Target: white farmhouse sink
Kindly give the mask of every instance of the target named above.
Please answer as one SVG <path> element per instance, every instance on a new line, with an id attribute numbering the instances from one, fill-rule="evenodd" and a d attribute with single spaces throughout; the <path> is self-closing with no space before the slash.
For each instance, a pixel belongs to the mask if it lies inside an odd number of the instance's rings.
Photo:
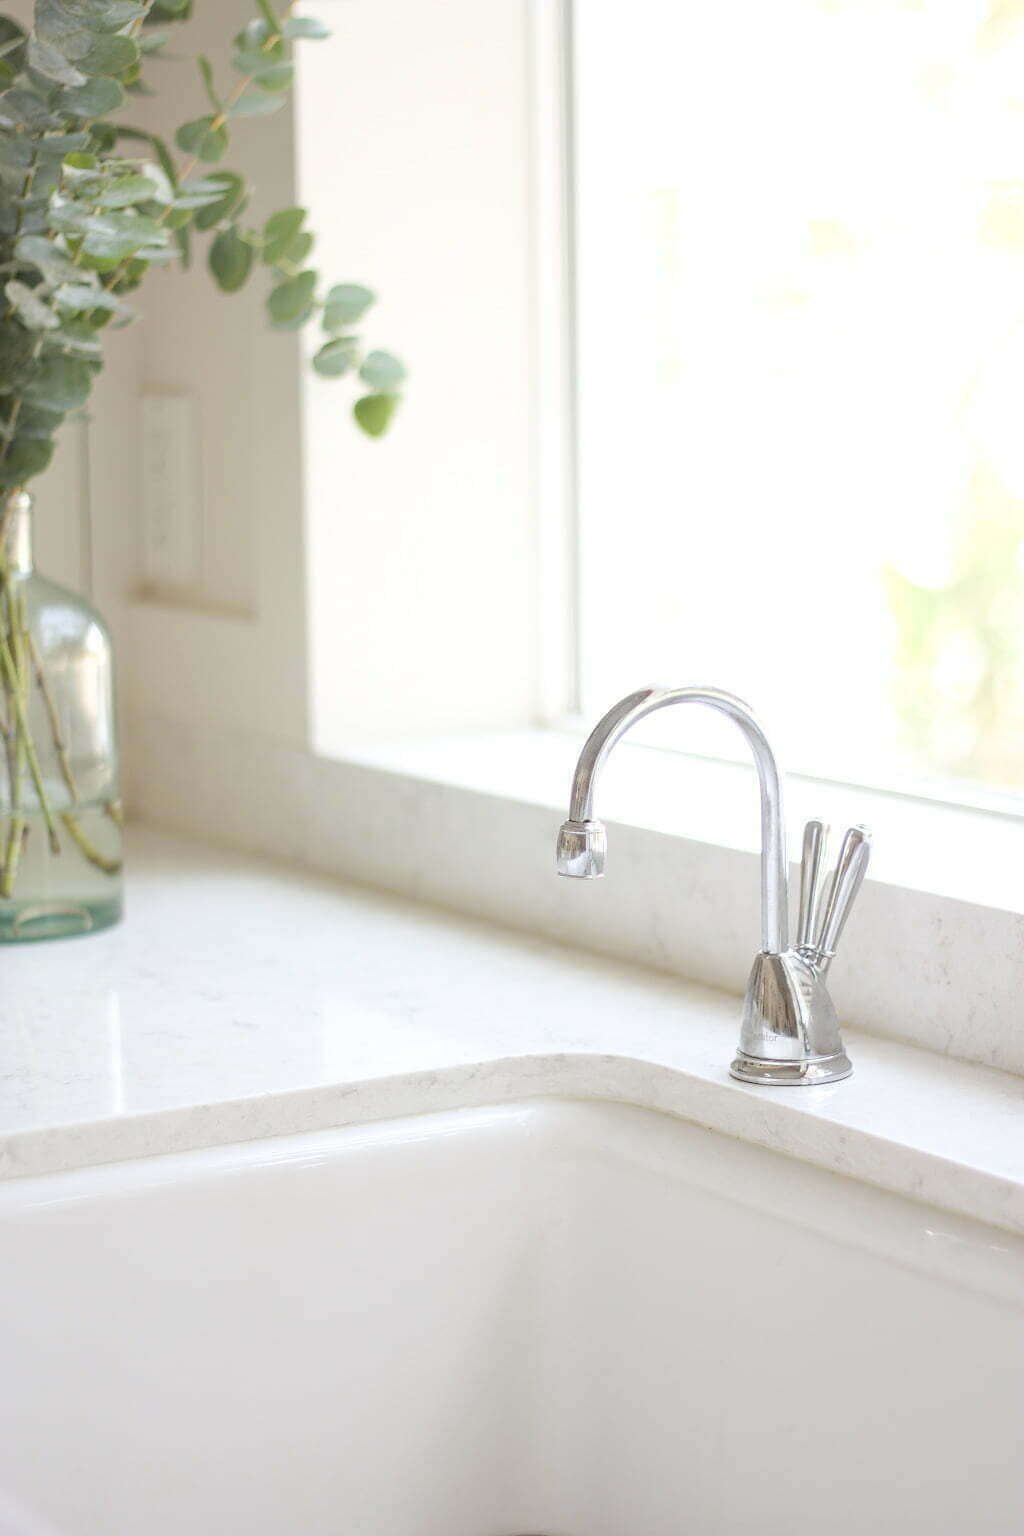
<path id="1" fill-rule="evenodd" d="M 645 1111 L 610 1104 L 546 1102 L 433 1116 L 14 1181 L 0 1188 L 0 1487 L 63 1536 L 729 1536 L 1017 1536 L 1024 1528 L 1024 1241 Z"/>

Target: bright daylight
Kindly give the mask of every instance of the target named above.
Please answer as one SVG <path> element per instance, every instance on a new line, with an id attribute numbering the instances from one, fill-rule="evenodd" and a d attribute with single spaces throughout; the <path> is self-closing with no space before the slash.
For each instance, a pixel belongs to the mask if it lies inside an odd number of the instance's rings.
<path id="1" fill-rule="evenodd" d="M 1016 5 L 961 1 L 775 0 L 768 4 L 690 6 L 637 0 L 625 30 L 618 6 L 582 4 L 577 29 L 577 194 L 581 420 L 582 698 L 590 710 L 676 654 L 701 678 L 727 675 L 766 710 L 787 741 L 787 761 L 801 772 L 903 787 L 926 785 L 961 799 L 982 790 L 1024 790 L 1024 462 L 1018 414 L 1024 364 L 1024 17 Z M 739 618 L 757 615 L 757 645 Z"/>
<path id="2" fill-rule="evenodd" d="M 1024 0 L 0 0 L 0 1536 L 1023 1536 L 1024 1491 Z"/>

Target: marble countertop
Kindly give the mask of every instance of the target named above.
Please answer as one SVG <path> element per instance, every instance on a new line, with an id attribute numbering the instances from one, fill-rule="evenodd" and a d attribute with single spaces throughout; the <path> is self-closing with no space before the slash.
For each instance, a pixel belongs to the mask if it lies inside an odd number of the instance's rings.
<path id="1" fill-rule="evenodd" d="M 854 1078 L 830 1087 L 781 1091 L 732 1082 L 727 1071 L 738 1033 L 737 998 L 304 872 L 136 827 L 131 830 L 128 918 L 121 927 L 90 939 L 5 950 L 0 1018 L 0 1178 L 434 1110 L 552 1095 L 620 1100 L 665 1112 L 952 1211 L 1024 1233 L 1024 1079 L 885 1040 L 849 1033 Z"/>

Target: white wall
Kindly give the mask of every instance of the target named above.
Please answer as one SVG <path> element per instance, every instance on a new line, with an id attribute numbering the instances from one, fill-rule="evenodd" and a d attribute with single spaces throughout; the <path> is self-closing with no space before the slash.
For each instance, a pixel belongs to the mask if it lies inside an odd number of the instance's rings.
<path id="1" fill-rule="evenodd" d="M 442 727 L 525 723 L 534 712 L 537 682 L 532 626 L 536 576 L 531 444 L 530 7 L 526 0 L 350 0 L 310 6 L 334 27 L 332 40 L 302 50 L 297 122 L 300 197 L 321 233 L 320 261 L 336 280 L 366 281 L 381 297 L 363 325 L 371 342 L 397 350 L 411 369 L 406 399 L 390 434 L 382 441 L 361 440 L 350 430 L 348 381 L 318 381 L 305 375 L 305 447 L 314 741 L 321 750 L 340 749 L 353 735 L 402 733 Z"/>

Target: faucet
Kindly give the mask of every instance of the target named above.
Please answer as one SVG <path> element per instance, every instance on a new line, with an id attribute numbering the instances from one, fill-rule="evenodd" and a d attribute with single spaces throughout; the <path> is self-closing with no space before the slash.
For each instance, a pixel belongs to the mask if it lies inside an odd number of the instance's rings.
<path id="1" fill-rule="evenodd" d="M 847 1078 L 853 1070 L 843 1045 L 836 1011 L 825 981 L 849 912 L 862 882 L 870 854 L 870 834 L 862 825 L 847 829 L 826 894 L 823 871 L 828 828 L 820 821 L 808 821 L 804 834 L 798 928 L 795 948 L 789 946 L 788 866 L 780 773 L 767 737 L 750 708 L 735 696 L 714 688 L 688 687 L 673 689 L 645 689 L 624 697 L 603 716 L 584 744 L 573 775 L 569 815 L 557 837 L 558 874 L 588 880 L 604 875 L 607 847 L 605 826 L 594 818 L 594 792 L 600 769 L 617 743 L 636 723 L 655 711 L 676 704 L 699 703 L 720 711 L 741 729 L 751 749 L 759 780 L 761 815 L 761 949 L 754 960 L 746 992 L 738 1049 L 729 1072 L 743 1082 L 774 1086 L 823 1084 Z"/>

